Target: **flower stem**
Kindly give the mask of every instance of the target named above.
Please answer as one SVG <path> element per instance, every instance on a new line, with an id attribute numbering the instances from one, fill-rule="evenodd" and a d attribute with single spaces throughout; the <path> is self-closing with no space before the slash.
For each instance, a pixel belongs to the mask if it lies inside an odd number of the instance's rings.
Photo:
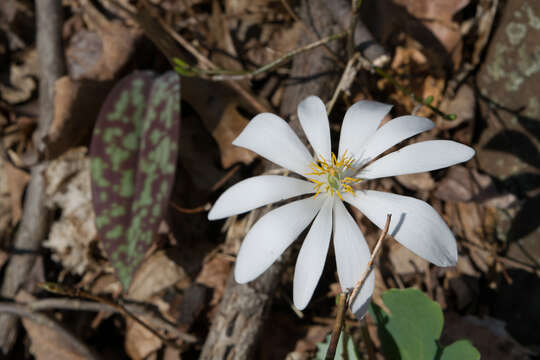
<path id="1" fill-rule="evenodd" d="M 334 359 L 339 338 L 343 327 L 346 309 L 348 294 L 343 292 L 338 295 L 338 302 L 336 320 L 333 328 L 329 346 L 325 358 L 326 360 L 330 360 Z"/>

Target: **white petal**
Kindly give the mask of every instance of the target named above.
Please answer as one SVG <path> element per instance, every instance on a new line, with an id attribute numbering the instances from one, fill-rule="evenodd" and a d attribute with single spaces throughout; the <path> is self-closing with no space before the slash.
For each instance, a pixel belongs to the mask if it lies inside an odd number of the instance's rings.
<path id="1" fill-rule="evenodd" d="M 389 232 L 395 239 L 414 253 L 438 266 L 454 266 L 457 262 L 457 247 L 455 239 L 451 231 L 436 211 L 425 202 L 414 198 L 389 193 L 368 190 L 364 191 L 358 191 L 353 195 L 347 194 L 343 195 L 344 200 L 357 208 L 380 229 L 385 227 L 387 213 L 392 215 Z"/>
<path id="2" fill-rule="evenodd" d="M 358 319 L 362 319 L 365 315 L 368 309 L 374 289 L 375 285 L 375 272 L 371 271 L 361 289 L 360 290 L 351 307 L 351 310 Z"/>
<path id="3" fill-rule="evenodd" d="M 252 210 L 261 206 L 293 197 L 309 193 L 314 193 L 314 184 L 310 182 L 289 177 L 270 175 L 263 175 L 246 179 L 234 185 L 224 192 L 217 200 L 208 214 L 208 220 L 214 220 L 224 218 Z"/>
<path id="4" fill-rule="evenodd" d="M 328 198 L 315 219 L 305 239 L 298 256 L 294 274 L 294 279 L 293 296 L 295 307 L 300 310 L 304 309 L 310 301 L 323 270 L 328 250 L 332 226 L 332 206 L 333 202 L 331 198 Z"/>
<path id="5" fill-rule="evenodd" d="M 459 163 L 467 161 L 473 157 L 476 152 L 470 147 L 453 141 L 443 140 L 432 140 L 412 144 L 389 154 L 375 161 L 359 172 L 356 176 L 366 179 L 371 179 L 429 171 L 444 168 Z"/>
<path id="6" fill-rule="evenodd" d="M 308 150 L 287 123 L 279 117 L 270 113 L 261 113 L 253 118 L 238 137 L 233 142 L 234 145 L 246 148 L 255 152 L 261 156 L 277 164 L 301 175 L 312 172 L 309 166 L 313 159 Z"/>
<path id="7" fill-rule="evenodd" d="M 343 291 L 353 288 L 365 270 L 370 257 L 370 252 L 366 242 L 358 226 L 343 204 L 342 200 L 336 199 L 334 202 L 334 244 L 336 259 L 338 276 Z"/>
<path id="8" fill-rule="evenodd" d="M 235 278 L 238 283 L 245 283 L 254 279 L 264 272 L 300 234 L 309 224 L 313 219 L 321 207 L 324 200 L 320 198 L 315 199 L 314 197 L 296 201 L 273 210 L 262 217 L 247 234 L 238 253 L 235 270 Z"/>
<path id="9" fill-rule="evenodd" d="M 349 155 L 353 155 L 356 159 L 360 159 L 361 151 L 366 142 L 375 132 L 383 118 L 390 110 L 393 106 L 377 102 L 364 100 L 356 103 L 349 108 L 345 115 L 340 135 L 339 152 L 339 159 L 343 155 L 346 149 Z"/>
<path id="10" fill-rule="evenodd" d="M 325 105 L 319 97 L 313 96 L 309 96 L 298 105 L 298 119 L 315 153 L 315 157 L 321 156 L 328 161 L 330 161 L 331 152 L 330 129 Z"/>
<path id="11" fill-rule="evenodd" d="M 362 160 L 367 162 L 375 158 L 388 149 L 406 139 L 425 131 L 432 129 L 436 125 L 430 120 L 423 117 L 409 115 L 407 116 L 401 116 L 390 121 L 377 130 L 371 139 L 366 144 L 361 157 Z"/>

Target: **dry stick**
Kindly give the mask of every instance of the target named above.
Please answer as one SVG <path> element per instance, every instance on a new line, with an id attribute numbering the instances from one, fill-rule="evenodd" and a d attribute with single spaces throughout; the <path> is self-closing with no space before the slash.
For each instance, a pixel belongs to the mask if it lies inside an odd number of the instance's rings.
<path id="1" fill-rule="evenodd" d="M 24 304 L 32 311 L 40 311 L 52 309 L 80 311 L 100 312 L 121 313 L 121 311 L 116 307 L 105 303 L 67 298 L 46 298 L 44 299 L 36 300 L 30 303 Z M 153 312 L 146 310 L 146 305 L 130 304 L 123 305 L 132 313 L 136 315 L 148 317 L 148 321 L 155 327 L 163 329 L 177 337 L 187 342 L 193 342 L 198 341 L 196 337 L 179 330 L 177 328 L 174 324 L 162 318 L 158 315 L 150 314 Z"/>
<path id="2" fill-rule="evenodd" d="M 265 72 L 277 66 L 282 64 L 288 60 L 299 54 L 313 49 L 326 44 L 332 41 L 345 37 L 347 35 L 346 31 L 341 33 L 334 34 L 324 37 L 317 41 L 295 49 L 274 60 L 252 71 L 240 71 L 219 69 L 215 69 L 208 71 L 203 71 L 197 74 L 204 78 L 215 81 L 230 80 L 235 80 L 250 79 L 257 75 Z"/>
<path id="3" fill-rule="evenodd" d="M 193 46 L 186 40 L 176 32 L 167 24 L 162 20 L 158 18 L 158 22 L 167 33 L 182 46 L 202 63 L 212 69 L 216 69 L 218 67 L 202 54 Z M 235 90 L 251 104 L 256 111 L 261 112 L 266 112 L 270 111 L 270 107 L 264 104 L 251 94 L 239 84 L 237 82 L 230 80 L 226 80 L 227 84 Z"/>
<path id="4" fill-rule="evenodd" d="M 66 288 L 59 284 L 46 282 L 38 284 L 44 290 L 58 294 L 73 297 L 79 297 L 84 298 L 105 304 L 106 304 L 115 308 L 123 315 L 130 318 L 138 324 L 140 325 L 157 337 L 162 341 L 168 345 L 177 348 L 181 348 L 181 346 L 174 341 L 167 338 L 162 335 L 156 330 L 140 319 L 124 306 L 108 299 L 80 290 Z M 196 338 L 189 335 L 183 337 L 185 338 L 187 342 L 195 342 Z"/>
<path id="5" fill-rule="evenodd" d="M 345 316 L 348 293 L 343 292 L 339 294 L 339 302 L 338 302 L 336 319 L 334 324 L 328 349 L 325 358 L 327 360 L 333 360 L 335 356 L 336 351 L 339 338 L 341 334 L 344 322 Z"/>
<path id="6" fill-rule="evenodd" d="M 329 116 L 331 112 L 340 93 L 345 90 L 349 89 L 352 82 L 356 76 L 357 70 L 355 69 L 355 65 L 360 55 L 359 53 L 356 53 L 348 62 L 340 80 L 329 103 L 327 105 L 327 113 Z"/>
<path id="7" fill-rule="evenodd" d="M 37 22 L 37 44 L 40 61 L 40 81 L 39 96 L 40 114 L 38 127 L 34 136 L 34 145 L 40 155 L 46 151 L 44 140 L 47 134 L 54 115 L 54 97 L 55 81 L 64 74 L 64 60 L 61 42 L 62 24 L 62 12 L 61 1 L 55 0 L 41 0 L 36 2 Z M 2 285 L 1 296 L 8 298 L 14 297 L 17 292 L 26 282 L 27 278 L 36 262 L 36 255 L 31 253 L 40 249 L 41 241 L 45 238 L 47 231 L 47 222 L 45 202 L 45 186 L 44 171 L 47 164 L 37 164 L 31 168 L 31 178 L 27 188 L 27 194 L 24 202 L 23 215 L 14 242 L 14 248 L 29 250 L 29 254 L 12 256 L 6 268 Z M 17 318 L 4 314 L 0 314 L 0 347 L 2 352 L 6 353 L 10 351 L 15 342 L 18 330 L 17 323 Z"/>
<path id="8" fill-rule="evenodd" d="M 86 345 L 59 324 L 54 320 L 43 314 L 34 312 L 25 305 L 14 303 L 0 302 L 0 312 L 27 318 L 35 323 L 39 325 L 48 327 L 59 333 L 66 342 L 70 344 L 80 356 L 82 356 L 86 359 L 96 360 L 100 358 L 85 346 Z"/>

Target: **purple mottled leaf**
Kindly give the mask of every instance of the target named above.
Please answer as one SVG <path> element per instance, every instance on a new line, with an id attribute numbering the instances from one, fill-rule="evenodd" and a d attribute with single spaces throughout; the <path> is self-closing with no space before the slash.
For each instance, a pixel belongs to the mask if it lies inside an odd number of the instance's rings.
<path id="1" fill-rule="evenodd" d="M 152 242 L 155 233 L 166 208 L 173 180 L 178 149 L 178 140 L 180 109 L 180 79 L 174 72 L 169 72 L 159 77 L 150 72 L 136 72 L 119 82 L 113 89 L 107 98 L 100 112 L 94 132 L 90 150 L 93 202 L 99 234 L 110 261 L 123 285 L 127 289 L 135 272 Z"/>

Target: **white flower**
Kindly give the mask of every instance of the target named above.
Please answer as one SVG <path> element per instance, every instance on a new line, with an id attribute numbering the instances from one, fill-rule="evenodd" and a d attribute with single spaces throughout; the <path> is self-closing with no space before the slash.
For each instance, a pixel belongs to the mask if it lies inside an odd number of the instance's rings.
<path id="1" fill-rule="evenodd" d="M 247 234 L 239 250 L 234 274 L 237 282 L 246 283 L 260 276 L 303 231 L 313 222 L 298 255 L 294 277 L 294 304 L 299 309 L 304 309 L 311 298 L 323 270 L 332 231 L 339 281 L 343 290 L 352 288 L 364 272 L 370 257 L 370 251 L 358 226 L 343 204 L 344 201 L 357 208 L 380 229 L 384 227 L 387 213 L 392 214 L 389 232 L 396 240 L 418 255 L 438 266 L 454 266 L 457 262 L 457 247 L 453 234 L 435 210 L 425 202 L 410 197 L 369 190 L 355 190 L 351 185 L 363 180 L 435 170 L 469 160 L 475 154 L 472 148 L 452 141 L 436 140 L 414 143 L 371 162 L 375 158 L 397 143 L 434 127 L 433 121 L 417 116 L 401 116 L 378 128 L 381 121 L 392 106 L 372 101 L 359 101 L 346 111 L 342 127 L 337 158 L 331 151 L 330 129 L 325 106 L 318 97 L 310 96 L 298 105 L 298 119 L 316 155 L 311 154 L 284 120 L 270 113 L 262 113 L 253 118 L 233 144 L 252 150 L 267 159 L 306 178 L 308 180 L 272 175 L 256 176 L 237 183 L 222 194 L 209 213 L 208 218 L 214 220 L 246 212 L 264 205 L 302 195 L 310 195 L 277 208 L 264 215 Z M 365 314 L 374 289 L 374 274 L 372 271 L 351 307 L 358 318 Z"/>

